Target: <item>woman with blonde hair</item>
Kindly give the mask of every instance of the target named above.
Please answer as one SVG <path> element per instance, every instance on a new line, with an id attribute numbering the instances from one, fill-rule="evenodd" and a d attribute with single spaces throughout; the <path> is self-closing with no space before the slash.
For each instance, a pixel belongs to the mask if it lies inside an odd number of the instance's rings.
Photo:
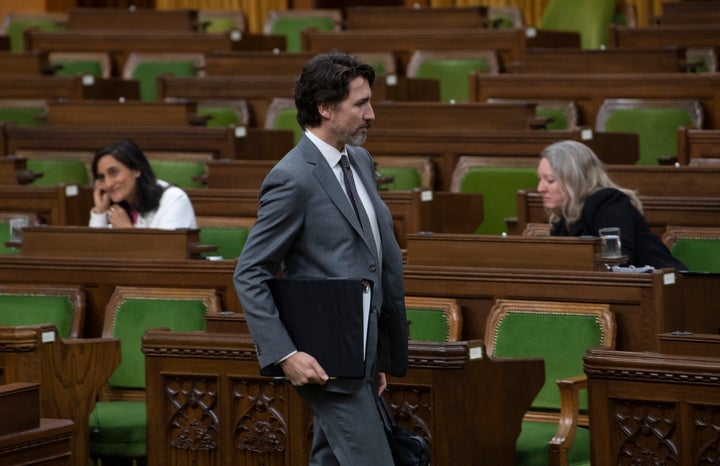
<path id="1" fill-rule="evenodd" d="M 599 230 L 608 227 L 620 227 L 622 253 L 628 257 L 627 265 L 642 266 L 649 265 L 656 268 L 672 267 L 679 271 L 688 269 L 674 257 L 651 230 L 642 212 L 642 203 L 635 192 L 616 185 L 607 175 L 604 164 L 588 146 L 577 141 L 567 140 L 548 145 L 541 153 L 538 168 L 538 191 L 543 197 L 543 205 L 548 213 L 551 226 L 550 236 L 599 236 Z"/>

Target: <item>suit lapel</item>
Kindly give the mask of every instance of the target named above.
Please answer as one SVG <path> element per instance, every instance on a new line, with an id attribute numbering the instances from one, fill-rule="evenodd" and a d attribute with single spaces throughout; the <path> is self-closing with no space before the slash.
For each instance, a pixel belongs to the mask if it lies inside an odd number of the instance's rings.
<path id="1" fill-rule="evenodd" d="M 362 228 L 358 220 L 354 210 L 338 181 L 332 169 L 322 155 L 319 149 L 304 135 L 300 141 L 300 145 L 301 151 L 308 163 L 314 165 L 313 174 L 321 187 L 325 191 L 329 198 L 356 231 L 362 238 Z"/>

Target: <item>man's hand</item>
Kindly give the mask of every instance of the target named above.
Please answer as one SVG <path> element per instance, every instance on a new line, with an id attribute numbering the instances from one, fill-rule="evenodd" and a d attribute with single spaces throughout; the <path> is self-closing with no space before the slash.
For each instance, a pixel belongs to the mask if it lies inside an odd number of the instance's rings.
<path id="1" fill-rule="evenodd" d="M 297 352 L 280 363 L 281 368 L 293 386 L 299 386 L 309 384 L 317 384 L 324 385 L 329 378 L 327 374 L 314 357 L 304 352 Z"/>
<path id="2" fill-rule="evenodd" d="M 387 386 L 387 381 L 386 374 L 383 372 L 378 372 L 379 390 L 378 395 L 381 396 Z"/>

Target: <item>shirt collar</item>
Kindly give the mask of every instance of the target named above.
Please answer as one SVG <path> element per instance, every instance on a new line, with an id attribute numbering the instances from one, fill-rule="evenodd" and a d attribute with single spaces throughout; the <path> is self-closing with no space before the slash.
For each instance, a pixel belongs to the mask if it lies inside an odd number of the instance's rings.
<path id="1" fill-rule="evenodd" d="M 308 129 L 306 129 L 305 134 L 315 145 L 320 151 L 323 156 L 331 167 L 336 166 L 339 162 L 342 154 L 347 154 L 346 146 L 342 151 L 338 151 L 336 148 L 325 142 L 318 137 Z"/>

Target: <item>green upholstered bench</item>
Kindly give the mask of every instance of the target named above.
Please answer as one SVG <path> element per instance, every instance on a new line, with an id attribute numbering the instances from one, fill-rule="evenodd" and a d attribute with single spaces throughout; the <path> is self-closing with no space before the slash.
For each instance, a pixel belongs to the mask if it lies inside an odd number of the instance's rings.
<path id="1" fill-rule="evenodd" d="M 216 291 L 212 289 L 117 287 L 107 305 L 102 336 L 119 338 L 121 342 L 121 362 L 109 379 L 108 384 L 89 419 L 90 429 L 90 457 L 95 458 L 120 458 L 135 459 L 145 457 L 147 452 L 147 411 L 144 399 L 145 377 L 145 359 L 142 350 L 142 337 L 146 330 L 153 328 L 167 328 L 173 331 L 200 331 L 205 329 L 205 313 L 219 313 L 220 301 Z"/>
<path id="2" fill-rule="evenodd" d="M 576 465 L 587 463 L 590 458 L 589 430 L 578 426 L 577 421 L 581 413 L 587 414 L 587 394 L 578 390 L 587 386 L 583 365 L 583 356 L 587 349 L 599 346 L 614 347 L 616 331 L 614 315 L 607 304 L 563 303 L 498 299 L 490 312 L 487 323 L 485 341 L 488 354 L 497 357 L 520 358 L 543 358 L 545 362 L 545 383 L 535 399 L 522 424 L 522 430 L 516 444 L 516 465 Z"/>
<path id="3" fill-rule="evenodd" d="M 59 336 L 64 339 L 71 338 L 77 338 L 81 336 L 84 323 L 86 308 L 86 300 L 84 291 L 78 286 L 62 286 L 31 284 L 0 284 L 0 325 L 20 326 L 50 323 L 55 325 Z"/>

